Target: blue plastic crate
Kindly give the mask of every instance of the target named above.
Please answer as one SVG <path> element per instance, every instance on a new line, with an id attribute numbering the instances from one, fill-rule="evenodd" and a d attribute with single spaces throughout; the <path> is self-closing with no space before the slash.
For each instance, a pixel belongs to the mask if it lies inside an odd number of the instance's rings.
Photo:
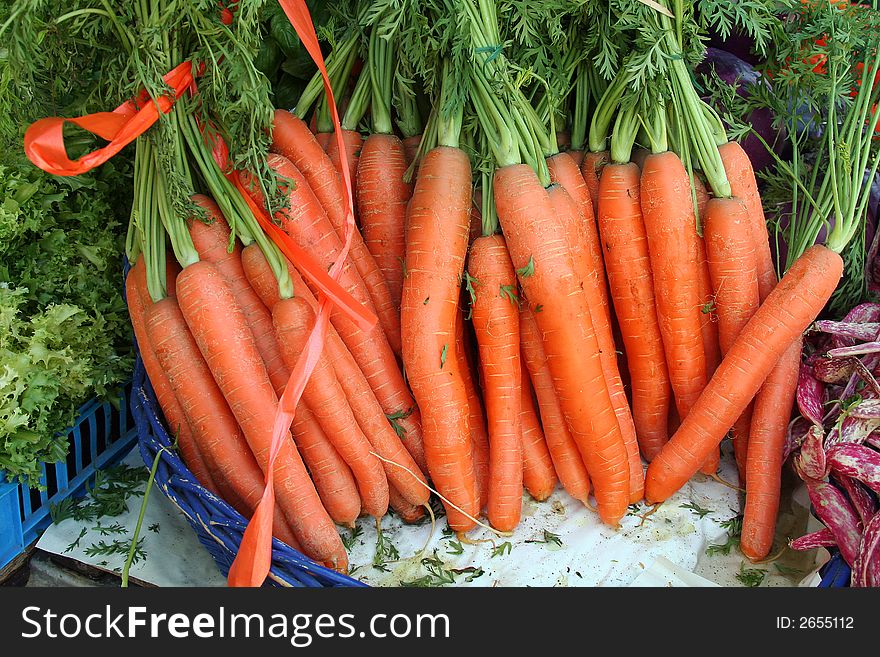
<path id="1" fill-rule="evenodd" d="M 50 506 L 66 498 L 83 493 L 87 482 L 93 481 L 96 470 L 113 465 L 123 458 L 137 441 L 137 430 L 128 406 L 132 388 L 131 383 L 125 386 L 116 405 L 107 402 L 89 401 L 80 410 L 77 422 L 68 432 L 69 446 L 67 458 L 56 463 L 41 464 L 42 475 L 40 481 L 45 490 L 30 489 L 26 486 L 7 482 L 0 470 L 0 569 L 5 566 L 26 549 L 51 522 Z"/>

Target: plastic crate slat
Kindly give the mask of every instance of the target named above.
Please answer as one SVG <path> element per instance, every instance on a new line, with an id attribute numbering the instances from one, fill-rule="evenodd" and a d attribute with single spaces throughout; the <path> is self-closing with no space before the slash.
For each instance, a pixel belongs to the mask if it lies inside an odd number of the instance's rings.
<path id="1" fill-rule="evenodd" d="M 72 431 L 72 435 L 74 450 L 74 464 L 75 472 L 79 472 L 83 470 L 82 447 L 81 431 L 77 425 Z"/>
<path id="2" fill-rule="evenodd" d="M 66 431 L 74 460 L 72 473 L 66 459 L 54 464 L 55 485 L 52 490 L 41 490 L 38 495 L 41 502 L 38 507 L 33 506 L 31 490 L 26 486 L 4 482 L 3 472 L 0 472 L 0 569 L 6 565 L 32 543 L 51 522 L 50 508 L 64 499 L 82 493 L 87 482 L 93 479 L 97 469 L 112 465 L 119 461 L 137 441 L 137 433 L 132 416 L 128 411 L 129 392 L 132 386 L 130 381 L 123 389 L 119 399 L 120 417 L 119 424 L 112 420 L 113 405 L 93 399 L 82 406 L 76 424 Z M 45 487 L 49 483 L 46 464 L 41 464 L 41 484 Z M 89 429 L 89 446 L 84 445 L 83 429 L 87 424 Z M 91 463 L 83 465 L 84 449 L 89 449 Z M 106 449 L 99 449 L 99 427 L 104 431 L 100 438 Z M 98 421 L 97 413 L 104 413 L 103 421 Z"/>

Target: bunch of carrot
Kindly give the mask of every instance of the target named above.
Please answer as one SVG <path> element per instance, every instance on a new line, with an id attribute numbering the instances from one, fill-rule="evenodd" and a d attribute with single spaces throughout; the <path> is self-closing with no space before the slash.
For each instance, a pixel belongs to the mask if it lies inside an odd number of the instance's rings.
<path id="1" fill-rule="evenodd" d="M 180 115 L 181 154 L 198 168 L 204 194 L 193 196 L 188 217 L 161 200 L 163 181 L 147 143 L 139 148 L 139 233 L 130 254 L 136 260 L 127 284 L 132 320 L 150 380 L 185 460 L 199 480 L 249 517 L 260 497 L 279 400 L 314 328 L 322 296 L 255 223 L 252 210 L 269 213 L 283 233 L 322 267 L 337 271 L 339 285 L 379 320 L 369 331 L 334 307 L 319 360 L 308 382 L 274 472 L 278 503 L 274 534 L 318 561 L 344 571 L 347 557 L 334 525 L 350 526 L 361 515 L 380 519 L 390 508 L 407 522 L 422 518 L 433 490 L 444 504 L 450 528 L 467 533 L 485 516 L 496 531 L 512 531 L 521 520 L 523 492 L 544 501 L 559 485 L 615 527 L 634 501 L 663 502 L 699 471 L 716 474 L 720 443 L 732 429 L 737 464 L 746 495 L 742 551 L 757 560 L 771 549 L 779 497 L 782 448 L 797 381 L 801 334 L 822 309 L 841 277 L 841 257 L 823 246 L 810 248 L 778 282 L 755 177 L 748 158 L 696 94 L 676 36 L 663 13 L 654 15 L 670 64 L 661 80 L 664 102 L 634 93 L 628 66 L 594 93 L 591 122 L 576 96 L 571 135 L 590 133 L 586 148 L 561 152 L 555 124 L 559 109 L 552 94 L 525 95 L 504 53 L 495 3 L 485 0 L 433 3 L 416 22 L 447 31 L 419 43 L 419 62 L 402 47 L 409 17 L 363 6 L 361 32 L 338 39 L 328 58 L 328 74 L 343 98 L 343 157 L 331 129 L 317 75 L 292 111 L 275 110 L 267 179 L 252 171 L 230 175 L 207 155 L 204 128 Z M 345 174 L 353 179 L 356 225 L 347 250 Z M 174 252 L 166 268 L 166 236 Z"/>

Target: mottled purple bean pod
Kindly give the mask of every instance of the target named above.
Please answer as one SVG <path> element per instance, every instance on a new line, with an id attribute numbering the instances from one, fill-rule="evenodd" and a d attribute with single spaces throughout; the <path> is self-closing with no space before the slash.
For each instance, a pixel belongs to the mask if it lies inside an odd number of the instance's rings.
<path id="1" fill-rule="evenodd" d="M 860 323 L 840 322 L 828 320 L 820 320 L 815 323 L 816 328 L 822 332 L 864 342 L 876 340 L 880 331 L 880 323 Z"/>
<path id="2" fill-rule="evenodd" d="M 875 514 L 867 524 L 863 533 L 857 555 L 852 565 L 852 572 L 851 585 L 855 587 L 875 587 L 880 585 L 880 514 Z"/>
<path id="3" fill-rule="evenodd" d="M 843 493 L 830 483 L 806 479 L 808 493 L 816 515 L 831 531 L 844 559 L 849 565 L 853 564 L 858 553 L 861 537 L 861 533 L 858 518 Z"/>
<path id="4" fill-rule="evenodd" d="M 880 453 L 869 447 L 856 444 L 843 444 L 832 447 L 827 454 L 827 464 L 834 473 L 854 478 L 876 492 L 880 493 Z"/>
<path id="5" fill-rule="evenodd" d="M 801 446 L 798 457 L 800 470 L 806 477 L 819 480 L 824 479 L 827 475 L 826 455 L 823 443 L 824 435 L 823 428 L 819 425 L 813 425 L 810 428 Z"/>
<path id="6" fill-rule="evenodd" d="M 827 357 L 818 358 L 815 362 L 813 369 L 814 376 L 818 381 L 826 383 L 841 383 L 849 379 L 856 370 L 857 357 L 850 357 L 833 358 Z"/>
<path id="7" fill-rule="evenodd" d="M 827 528 L 822 529 L 805 535 L 793 540 L 789 544 L 790 548 L 797 551 L 804 551 L 821 547 L 831 547 L 836 546 L 836 541 L 833 533 Z"/>
<path id="8" fill-rule="evenodd" d="M 823 421 L 825 394 L 824 387 L 813 371 L 816 358 L 811 357 L 801 364 L 799 374 L 797 389 L 797 403 L 802 416 L 821 426 Z"/>
<path id="9" fill-rule="evenodd" d="M 834 478 L 846 494 L 849 500 L 859 517 L 863 527 L 867 525 L 878 509 L 874 498 L 861 483 L 850 477 L 843 475 L 835 474 Z"/>

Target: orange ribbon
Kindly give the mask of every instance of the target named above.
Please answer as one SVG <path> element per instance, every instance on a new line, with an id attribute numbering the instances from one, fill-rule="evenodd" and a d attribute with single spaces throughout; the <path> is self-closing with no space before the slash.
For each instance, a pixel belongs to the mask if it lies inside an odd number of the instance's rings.
<path id="1" fill-rule="evenodd" d="M 205 136 L 215 160 L 246 201 L 263 229 L 278 247 L 319 290 L 321 300 L 315 323 L 303 352 L 280 399 L 275 419 L 264 493 L 246 529 L 237 555 L 228 575 L 229 586 L 259 586 L 265 581 L 271 566 L 272 523 L 275 503 L 273 465 L 289 433 L 297 404 L 322 352 L 332 307 L 336 305 L 363 330 L 370 331 L 378 320 L 372 312 L 358 303 L 337 281 L 348 253 L 355 228 L 352 186 L 338 113 L 326 68 L 310 14 L 304 0 L 278 0 L 284 11 L 322 75 L 340 154 L 342 177 L 346 194 L 346 224 L 343 249 L 328 273 L 272 221 L 264 209 L 257 205 L 243 187 L 236 172 L 227 171 L 228 151 L 221 137 L 215 134 Z M 196 90 L 191 62 L 183 62 L 162 78 L 173 91 L 154 100 L 145 90 L 111 112 L 102 112 L 71 119 L 54 117 L 38 120 L 27 129 L 24 141 L 25 153 L 35 165 L 52 174 L 63 176 L 80 175 L 104 163 L 145 132 L 188 90 Z M 69 160 L 64 143 L 63 127 L 69 121 L 107 140 L 108 144 L 75 160 Z M 228 24 L 233 20 L 232 11 L 226 7 L 222 16 L 223 23 Z"/>
<path id="2" fill-rule="evenodd" d="M 321 355 L 334 299 L 325 294 L 321 298 L 315 325 L 280 400 L 276 416 L 263 496 L 245 531 L 237 556 L 229 572 L 228 579 L 229 586 L 259 586 L 264 582 L 271 566 L 271 544 L 274 507 L 273 465 L 285 439 L 289 441 L 289 430 L 295 416 L 295 410 L 305 386 Z M 335 130 L 341 161 L 340 167 L 346 194 L 346 224 L 343 248 L 329 273 L 333 280 L 337 280 L 348 254 L 354 229 L 352 181 L 350 177 L 336 104 L 312 20 L 304 0 L 279 0 L 280 5 L 321 73 Z M 271 236 L 275 232 L 284 234 L 266 217 L 260 222 Z M 242 192 L 240 181 L 235 181 Z M 262 212 L 256 213 L 259 220 Z"/>

